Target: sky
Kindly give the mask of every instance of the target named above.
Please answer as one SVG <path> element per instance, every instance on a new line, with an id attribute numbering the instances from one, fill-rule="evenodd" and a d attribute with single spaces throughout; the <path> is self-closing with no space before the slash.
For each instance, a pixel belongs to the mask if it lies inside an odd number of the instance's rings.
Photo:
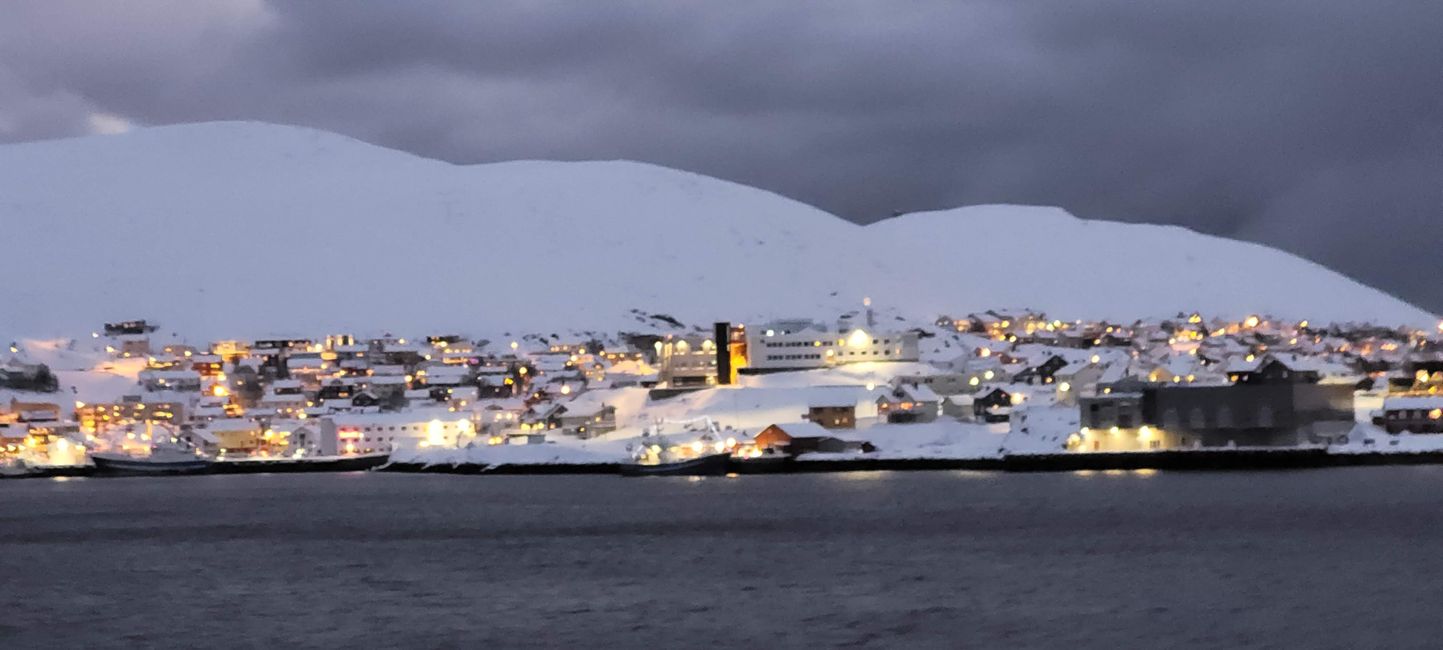
<path id="1" fill-rule="evenodd" d="M 67 0 L 8 0 L 0 29 L 0 142 L 17 142 L 195 121 L 244 119 L 313 126 L 429 157 L 464 163 L 522 159 L 634 159 L 693 171 L 772 190 L 864 224 L 898 213 L 982 203 L 1056 204 L 1084 218 L 1171 224 L 1276 246 L 1317 261 L 1439 313 L 1443 306 L 1443 1 L 1046 0 L 979 2 L 693 2 L 265 2 L 261 0 L 78 2 Z"/>

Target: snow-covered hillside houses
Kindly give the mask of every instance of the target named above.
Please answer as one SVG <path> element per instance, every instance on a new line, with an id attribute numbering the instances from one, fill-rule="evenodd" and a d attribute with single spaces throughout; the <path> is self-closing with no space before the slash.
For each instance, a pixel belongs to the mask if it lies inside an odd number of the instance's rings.
<path id="1" fill-rule="evenodd" d="M 895 457 L 995 454 L 1002 450 L 1063 453 L 1203 448 L 1348 444 L 1359 426 L 1382 435 L 1443 433 L 1443 331 L 1287 321 L 1259 315 L 1233 321 L 1194 314 L 1122 323 L 1052 319 L 1038 312 L 1008 311 L 916 322 L 877 319 L 869 309 L 830 319 L 769 320 L 676 327 L 669 331 L 517 335 L 501 341 L 455 334 L 408 336 L 292 333 L 255 339 L 193 340 L 146 320 L 109 324 L 87 338 L 15 341 L 0 361 L 0 457 L 72 458 L 89 450 L 138 449 L 158 438 L 173 438 L 227 457 L 321 455 L 545 444 L 605 458 L 621 458 L 647 427 L 706 417 L 745 450 L 762 431 L 827 431 L 827 447 Z"/>

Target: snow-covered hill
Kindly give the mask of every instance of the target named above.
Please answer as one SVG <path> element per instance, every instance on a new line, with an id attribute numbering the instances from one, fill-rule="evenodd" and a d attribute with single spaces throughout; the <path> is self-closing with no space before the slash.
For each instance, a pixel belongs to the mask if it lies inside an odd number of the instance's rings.
<path id="1" fill-rule="evenodd" d="M 1403 301 L 1308 260 L 1263 245 L 1201 234 L 1183 227 L 1082 220 L 1059 208 L 1006 205 L 986 205 L 904 215 L 867 226 L 866 237 L 884 250 L 918 261 L 912 268 L 943 283 L 924 297 L 935 310 L 947 311 L 947 304 L 1039 307 L 1060 318 L 1118 319 L 1133 316 L 1169 316 L 1182 312 L 1236 317 L 1251 314 L 1270 314 L 1324 322 L 1362 321 L 1431 327 L 1438 318 Z"/>
<path id="2" fill-rule="evenodd" d="M 1316 265 L 1274 250 L 1171 228 L 1081 221 L 1057 209 L 991 206 L 908 215 L 864 228 L 776 194 L 685 172 L 630 162 L 522 162 L 461 166 L 425 159 L 312 129 L 250 123 L 211 123 L 139 130 L 129 134 L 0 146 L 0 211 L 7 272 L 0 285 L 0 334 L 13 337 L 71 335 L 90 331 L 109 319 L 150 318 L 197 337 L 246 336 L 291 332 L 457 331 L 476 334 L 642 328 L 634 309 L 690 322 L 831 313 L 857 306 L 863 295 L 915 319 L 1001 306 L 1030 306 L 1067 318 L 1128 318 L 1197 310 L 1212 314 L 1263 312 L 1316 319 L 1422 324 L 1435 320 L 1427 313 Z"/>

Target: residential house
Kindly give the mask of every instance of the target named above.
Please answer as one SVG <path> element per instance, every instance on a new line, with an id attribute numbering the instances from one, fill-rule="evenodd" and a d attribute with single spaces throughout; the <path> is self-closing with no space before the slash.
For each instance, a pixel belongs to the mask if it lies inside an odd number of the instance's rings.
<path id="1" fill-rule="evenodd" d="M 193 370 L 168 370 L 146 369 L 139 372 L 139 380 L 143 388 L 147 391 L 173 391 L 185 393 L 198 393 L 201 388 L 201 375 Z"/>
<path id="2" fill-rule="evenodd" d="M 25 423 L 48 422 L 55 422 L 61 420 L 61 407 L 55 402 L 39 402 L 23 401 L 12 397 L 8 409 L 8 414 L 17 422 Z"/>
<path id="3" fill-rule="evenodd" d="M 820 391 L 809 397 L 805 419 L 828 429 L 853 429 L 856 425 L 856 401 L 836 391 Z"/>
<path id="4" fill-rule="evenodd" d="M 546 415 L 547 429 L 557 428 L 563 433 L 586 439 L 616 430 L 616 407 L 586 399 L 577 399 L 572 402 L 554 405 Z"/>
<path id="5" fill-rule="evenodd" d="M 1407 432 L 1421 434 L 1430 434 L 1443 433 L 1443 394 L 1420 394 L 1418 395 L 1396 395 L 1385 398 L 1380 416 L 1374 421 L 1390 433 Z"/>
<path id="6" fill-rule="evenodd" d="M 1235 359 L 1226 366 L 1225 372 L 1232 383 L 1251 384 L 1259 384 L 1295 381 L 1306 383 L 1316 383 L 1319 379 L 1319 373 L 1315 370 L 1304 368 L 1295 369 L 1272 355 L 1250 355 L 1242 359 Z"/>
<path id="7" fill-rule="evenodd" d="M 922 423 L 934 421 L 938 416 L 941 406 L 941 398 L 927 385 L 900 383 L 890 390 L 886 391 L 876 399 L 879 419 L 889 423 Z"/>
<path id="8" fill-rule="evenodd" d="M 1054 383 L 1054 374 L 1066 366 L 1068 361 L 1060 355 L 1050 355 L 1041 362 L 1026 367 L 1012 376 L 1011 382 L 1033 385 L 1048 384 Z"/>
<path id="9" fill-rule="evenodd" d="M 1014 394 L 999 387 L 992 387 L 976 393 L 972 401 L 972 415 L 976 421 L 988 423 L 999 423 L 1009 421 L 1014 403 Z"/>
<path id="10" fill-rule="evenodd" d="M 753 444 L 759 450 L 774 449 L 794 456 L 805 453 L 868 453 L 876 450 L 869 442 L 842 439 L 832 435 L 828 429 L 810 421 L 769 425 L 754 437 Z"/>
<path id="11" fill-rule="evenodd" d="M 1105 367 L 1100 364 L 1089 361 L 1081 361 L 1071 363 L 1057 370 L 1053 375 L 1053 383 L 1055 387 L 1057 403 L 1070 405 L 1075 404 L 1078 395 L 1094 393 L 1105 372 Z"/>

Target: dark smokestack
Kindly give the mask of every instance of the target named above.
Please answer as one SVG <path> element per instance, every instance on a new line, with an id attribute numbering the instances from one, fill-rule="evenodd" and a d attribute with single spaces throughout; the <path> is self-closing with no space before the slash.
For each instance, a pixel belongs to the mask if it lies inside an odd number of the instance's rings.
<path id="1" fill-rule="evenodd" d="M 716 379 L 718 385 L 725 385 L 730 383 L 731 372 L 730 349 L 730 331 L 731 327 L 729 322 L 715 322 L 714 327 L 714 337 L 717 374 Z"/>

